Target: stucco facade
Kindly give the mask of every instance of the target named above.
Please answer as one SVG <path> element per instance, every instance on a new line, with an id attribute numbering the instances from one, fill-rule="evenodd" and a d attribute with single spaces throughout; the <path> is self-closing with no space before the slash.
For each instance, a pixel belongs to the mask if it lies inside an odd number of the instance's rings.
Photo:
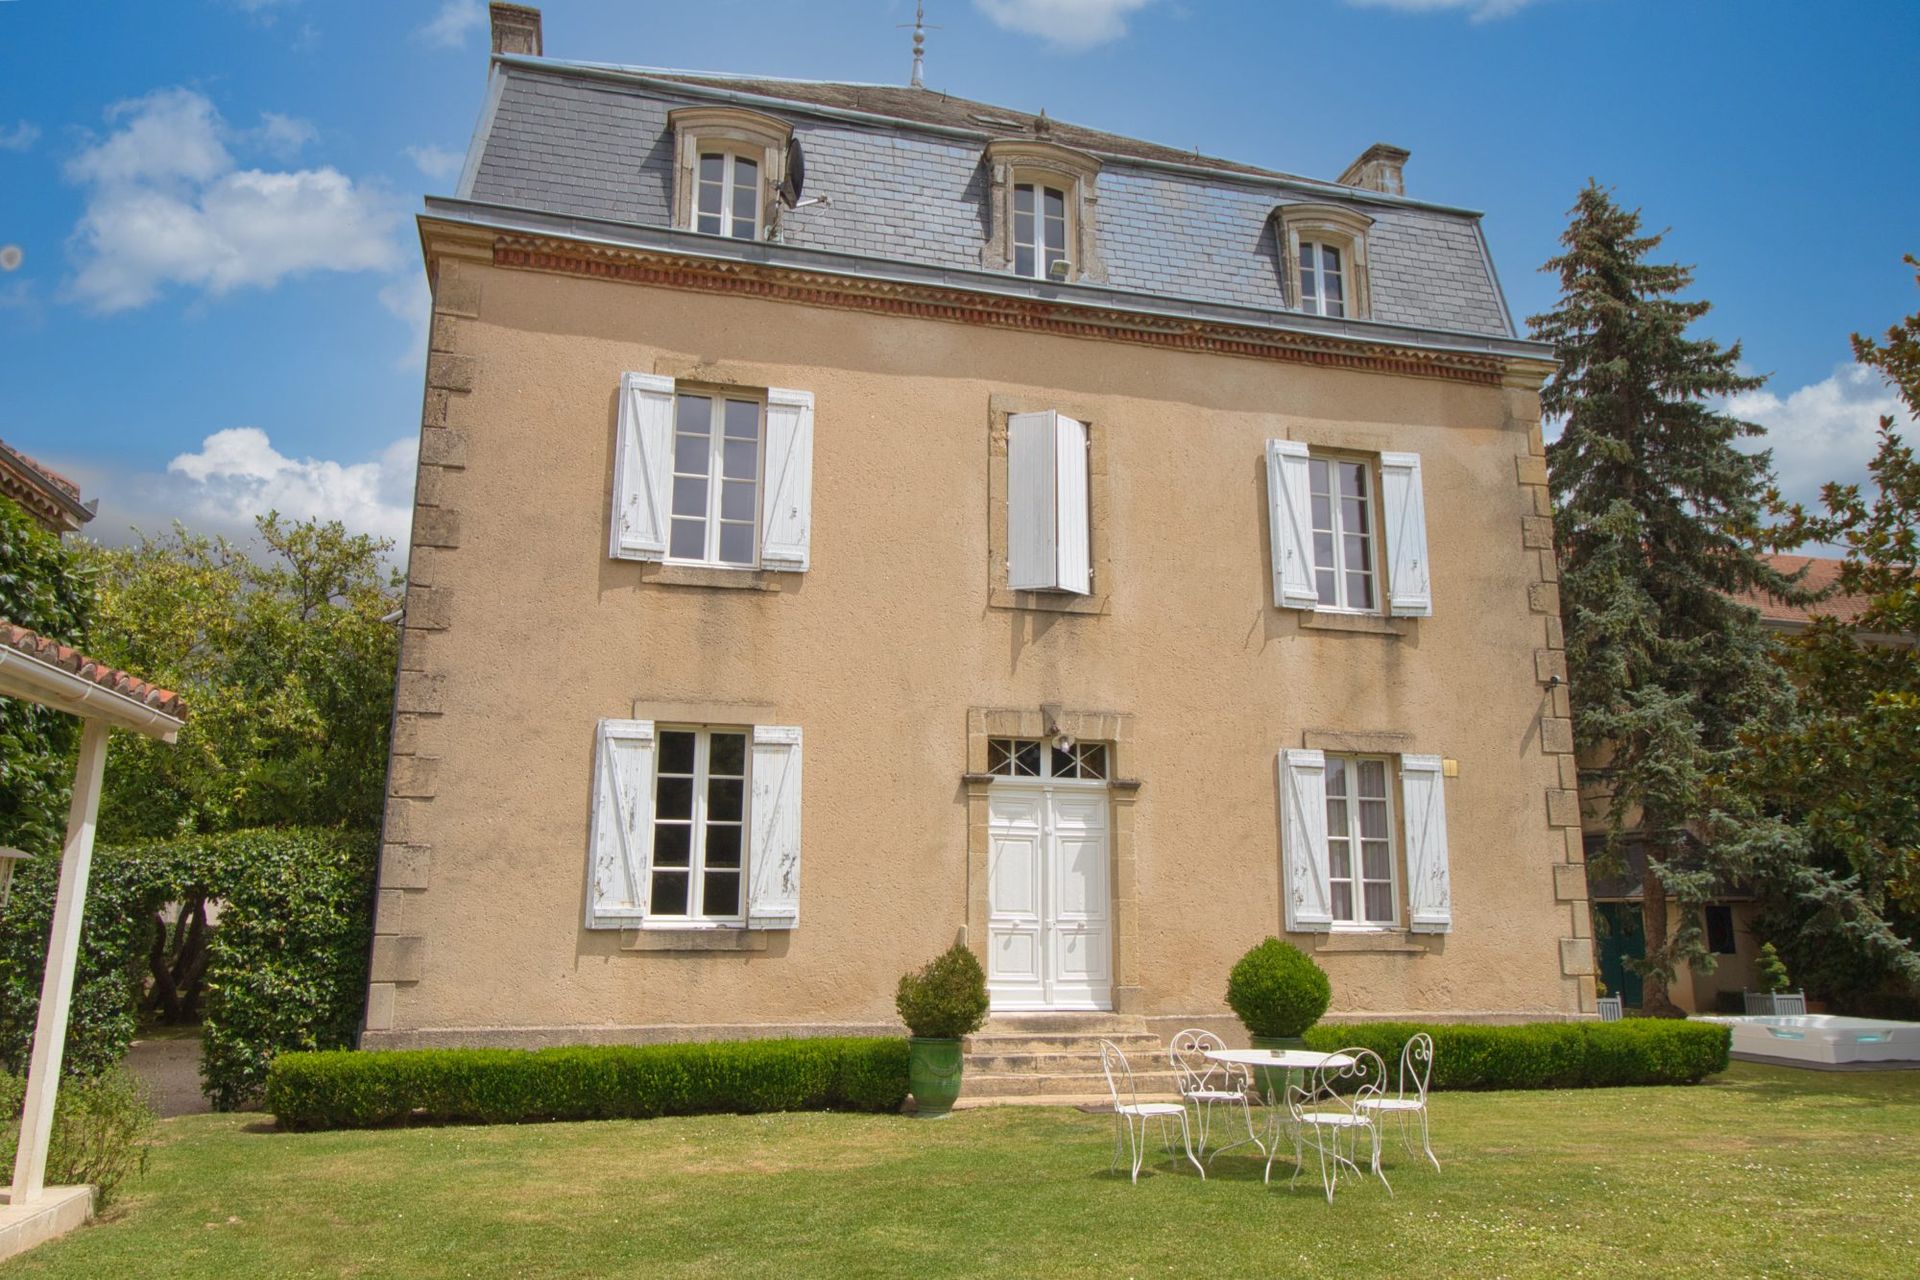
<path id="1" fill-rule="evenodd" d="M 825 256 L 714 262 L 688 234 L 665 244 L 523 224 L 447 202 L 422 221 L 435 306 L 366 1044 L 529 1044 L 891 1029 L 897 976 L 960 938 L 984 953 L 989 929 L 991 738 L 1068 738 L 1107 745 L 1105 881 L 1112 1009 L 1180 1023 L 1222 1015 L 1226 970 L 1248 946 L 1285 929 L 1289 890 L 1278 753 L 1307 748 L 1442 760 L 1450 918 L 1443 929 L 1409 930 L 1407 866 L 1396 868 L 1394 927 L 1292 932 L 1331 974 L 1337 1014 L 1485 1018 L 1577 1016 L 1592 1007 L 1592 960 L 1536 392 L 1548 366 L 1527 343 L 1408 340 L 1400 331 L 1283 332 L 1224 314 L 1172 326 L 1066 289 L 1014 306 L 968 280 L 859 282 Z M 804 732 L 796 921 L 779 928 L 591 928 L 597 727 L 603 723 L 796 727 Z M 609 554 L 620 468 L 622 378 L 636 373 L 719 394 L 790 388 L 811 394 L 811 543 L 805 571 L 709 569 Z M 1276 608 L 1268 441 L 1360 456 L 1419 454 L 1431 564 L 1430 617 Z M 1088 426 L 1092 588 L 1081 596 L 1006 587 L 1007 415 L 1049 408 Z"/>

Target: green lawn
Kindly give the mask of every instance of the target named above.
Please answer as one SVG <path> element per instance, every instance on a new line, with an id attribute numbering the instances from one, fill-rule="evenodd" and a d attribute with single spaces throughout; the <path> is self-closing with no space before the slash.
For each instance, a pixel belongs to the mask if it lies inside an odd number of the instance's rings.
<path id="1" fill-rule="evenodd" d="M 1261 1186 L 1257 1161 L 1223 1157 L 1208 1182 L 1155 1165 L 1137 1187 L 1107 1172 L 1111 1119 L 1069 1109 L 1007 1108 L 959 1113 L 947 1121 L 818 1114 L 293 1135 L 270 1131 L 257 1116 L 195 1116 L 164 1122 L 151 1170 L 99 1224 L 1 1267 L 3 1277 L 510 1276 L 1220 1276 L 1915 1276 L 1920 1262 L 1920 1073 L 1835 1074 L 1742 1065 L 1698 1088 L 1438 1095 L 1433 1106 L 1440 1174 L 1391 1149 L 1392 1199 L 1376 1184 L 1345 1184 L 1330 1208 L 1315 1184 Z"/>

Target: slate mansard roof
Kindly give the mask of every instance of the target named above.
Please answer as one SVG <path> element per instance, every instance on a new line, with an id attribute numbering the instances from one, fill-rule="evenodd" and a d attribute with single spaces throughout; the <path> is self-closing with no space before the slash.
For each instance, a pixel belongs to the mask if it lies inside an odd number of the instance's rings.
<path id="1" fill-rule="evenodd" d="M 1035 138 L 1035 116 L 924 89 L 763 79 L 649 70 L 500 55 L 456 201 L 429 201 L 436 214 L 467 204 L 634 227 L 670 228 L 674 162 L 668 112 L 679 106 L 730 103 L 778 116 L 790 124 L 806 155 L 808 193 L 833 197 L 783 221 L 782 244 L 886 263 L 977 273 L 991 227 L 984 149 L 995 137 Z M 1369 216 L 1371 323 L 1512 342 L 1516 335 L 1475 213 L 1237 164 L 1049 120 L 1050 141 L 1100 158 L 1096 231 L 1107 276 L 1103 289 L 1157 303 L 1188 302 L 1288 313 L 1273 214 L 1288 203 L 1338 204 Z"/>

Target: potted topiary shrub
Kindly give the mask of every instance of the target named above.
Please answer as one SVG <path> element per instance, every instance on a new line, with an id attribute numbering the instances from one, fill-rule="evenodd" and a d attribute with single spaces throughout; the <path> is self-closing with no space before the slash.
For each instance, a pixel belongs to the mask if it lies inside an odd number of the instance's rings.
<path id="1" fill-rule="evenodd" d="M 896 998 L 897 1011 L 910 1030 L 909 1087 L 921 1118 L 946 1117 L 960 1092 L 962 1075 L 961 1038 L 978 1029 L 989 1012 L 985 976 L 977 958 L 964 944 L 957 944 L 922 968 L 901 976 Z"/>
<path id="2" fill-rule="evenodd" d="M 1281 1049 L 1305 1048 L 1303 1033 L 1324 1014 L 1331 1000 L 1331 986 L 1326 973 L 1308 956 L 1296 947 L 1270 936 L 1243 956 L 1230 972 L 1226 995 L 1227 1003 L 1249 1032 L 1251 1043 L 1256 1048 Z M 1272 1078 L 1262 1081 L 1263 1088 L 1276 1095 L 1284 1084 L 1283 1073 L 1275 1072 Z"/>

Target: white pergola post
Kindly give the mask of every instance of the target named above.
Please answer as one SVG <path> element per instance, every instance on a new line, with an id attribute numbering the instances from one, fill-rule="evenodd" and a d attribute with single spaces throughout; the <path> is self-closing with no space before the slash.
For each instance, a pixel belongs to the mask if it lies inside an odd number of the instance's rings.
<path id="1" fill-rule="evenodd" d="M 12 1205 L 21 1206 L 39 1199 L 43 1190 L 47 1157 L 63 1055 L 110 727 L 105 719 L 87 718 L 84 723 L 35 1032 L 10 1199 Z"/>

